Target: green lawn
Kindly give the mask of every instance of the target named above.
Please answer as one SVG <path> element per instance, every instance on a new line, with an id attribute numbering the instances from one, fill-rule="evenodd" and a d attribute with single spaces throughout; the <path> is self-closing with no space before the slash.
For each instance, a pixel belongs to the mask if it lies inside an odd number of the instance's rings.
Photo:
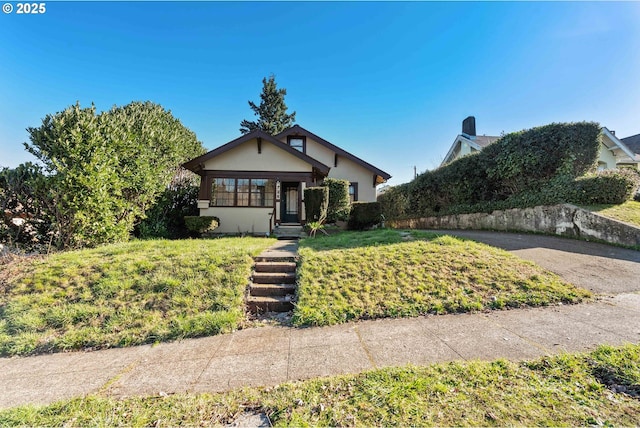
<path id="1" fill-rule="evenodd" d="M 161 397 L 135 397 L 119 400 L 98 396 L 69 400 L 43 407 L 27 406 L 0 411 L 0 426 L 206 426 L 232 423 L 242 411 L 265 412 L 275 426 L 592 426 L 637 426 L 640 416 L 640 345 L 628 345 L 620 348 L 602 347 L 588 354 L 564 355 L 518 363 L 501 360 L 490 362 L 458 362 L 419 367 L 386 368 L 364 373 L 284 384 L 271 388 L 249 388 L 222 394 L 176 395 Z"/>
<path id="2" fill-rule="evenodd" d="M 225 238 L 217 240 L 141 241 L 105 246 L 94 249 L 61 253 L 17 266 L 1 266 L 0 271 L 12 269 L 6 284 L 0 283 L 0 355 L 7 356 L 77 349 L 115 347 L 215 334 L 235 329 L 244 316 L 243 297 L 252 266 L 252 257 L 274 243 L 273 239 L 255 238 Z"/>
<path id="3" fill-rule="evenodd" d="M 604 216 L 619 220 L 640 227 L 640 202 L 634 201 L 629 201 L 618 205 L 600 205 L 582 206 L 582 208 L 595 212 Z"/>
<path id="4" fill-rule="evenodd" d="M 591 296 L 589 292 L 566 283 L 557 276 L 531 263 L 518 258 L 505 251 L 471 241 L 419 231 L 376 230 L 368 232 L 352 232 L 306 239 L 300 242 L 300 256 L 298 300 L 293 320 L 296 325 L 326 325 L 367 318 L 413 316 L 430 313 L 437 314 L 497 309 L 508 307 L 533 306 L 579 302 Z"/>

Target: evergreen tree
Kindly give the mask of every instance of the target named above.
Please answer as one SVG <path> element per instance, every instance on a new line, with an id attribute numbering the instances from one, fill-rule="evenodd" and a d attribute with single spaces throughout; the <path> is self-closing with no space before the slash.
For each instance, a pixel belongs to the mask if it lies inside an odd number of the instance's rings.
<path id="1" fill-rule="evenodd" d="M 263 77 L 263 88 L 260 96 L 261 100 L 259 107 L 253 101 L 248 101 L 250 107 L 258 117 L 257 121 L 242 120 L 241 124 L 240 133 L 246 134 L 257 129 L 261 129 L 271 135 L 276 135 L 291 126 L 295 121 L 295 112 L 287 115 L 287 107 L 284 101 L 284 97 L 287 93 L 285 88 L 278 89 L 275 80 L 275 76 L 271 75 L 268 80 Z"/>

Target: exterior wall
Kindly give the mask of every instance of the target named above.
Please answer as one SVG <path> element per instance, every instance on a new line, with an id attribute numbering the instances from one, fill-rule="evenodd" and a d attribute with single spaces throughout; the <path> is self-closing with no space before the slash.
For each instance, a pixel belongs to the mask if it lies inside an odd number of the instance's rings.
<path id="1" fill-rule="evenodd" d="M 276 171 L 299 172 L 307 172 L 311 171 L 311 166 L 306 162 L 298 158 L 275 146 L 270 142 L 263 140 L 261 146 L 261 153 L 258 152 L 257 140 L 253 139 L 244 143 L 237 147 L 205 162 L 204 170 L 257 171 Z"/>
<path id="2" fill-rule="evenodd" d="M 306 154 L 311 157 L 331 167 L 328 177 L 332 178 L 348 180 L 350 182 L 354 182 L 358 183 L 358 201 L 371 202 L 376 202 L 376 189 L 373 185 L 373 172 L 342 156 L 338 156 L 338 163 L 335 167 L 335 153 L 326 147 L 307 137 L 306 142 Z"/>
<path id="3" fill-rule="evenodd" d="M 606 169 L 615 169 L 617 164 L 615 155 L 612 151 L 607 148 L 604 144 L 600 144 L 599 154 L 598 159 L 598 164 L 599 168 Z"/>
<path id="4" fill-rule="evenodd" d="M 217 216 L 220 220 L 220 226 L 213 233 L 237 234 L 239 233 L 262 234 L 268 234 L 269 230 L 270 218 L 274 208 L 223 207 L 200 208 L 200 216 Z"/>

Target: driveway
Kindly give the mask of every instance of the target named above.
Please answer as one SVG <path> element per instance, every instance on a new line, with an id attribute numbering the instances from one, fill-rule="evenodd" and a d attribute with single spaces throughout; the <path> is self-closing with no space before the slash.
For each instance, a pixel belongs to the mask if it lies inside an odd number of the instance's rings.
<path id="1" fill-rule="evenodd" d="M 507 250 L 523 259 L 531 261 L 548 270 L 557 274 L 570 283 L 600 294 L 612 294 L 635 293 L 640 291 L 640 251 L 631 250 L 604 244 L 551 236 L 540 235 L 468 230 L 432 230 L 436 233 L 451 235 L 469 239 Z"/>

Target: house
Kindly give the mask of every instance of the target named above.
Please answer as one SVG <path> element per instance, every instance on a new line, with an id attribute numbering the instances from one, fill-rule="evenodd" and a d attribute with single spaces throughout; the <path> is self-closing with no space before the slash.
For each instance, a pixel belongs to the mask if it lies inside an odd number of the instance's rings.
<path id="1" fill-rule="evenodd" d="M 305 188 L 318 185 L 327 177 L 348 180 L 351 201 L 376 201 L 376 186 L 387 181 L 391 176 L 387 173 L 296 124 L 278 135 L 272 136 L 260 130 L 253 131 L 223 145 L 201 156 L 186 162 L 183 166 L 201 176 L 198 206 L 201 216 L 217 216 L 220 220 L 220 226 L 216 231 L 222 233 L 245 233 L 262 234 L 271 233 L 274 227 L 283 224 L 305 224 L 305 215 L 303 193 Z"/>
<path id="2" fill-rule="evenodd" d="M 635 167 L 636 169 L 640 170 L 640 134 L 635 135 L 623 138 L 620 140 L 629 150 L 634 156 L 630 156 L 628 160 L 629 162 L 629 166 Z M 621 164 L 625 165 L 626 159 L 622 159 Z"/>
<path id="3" fill-rule="evenodd" d="M 603 127 L 602 130 L 602 143 L 600 147 L 598 162 L 598 170 L 611 169 L 619 167 L 632 167 L 640 170 L 640 134 L 622 139 L 617 139 L 615 132 Z M 443 166 L 463 156 L 479 151 L 500 138 L 496 136 L 477 136 L 476 132 L 475 117 L 469 116 L 462 122 L 462 133 L 458 135 L 448 152 L 440 166 Z"/>
<path id="4" fill-rule="evenodd" d="M 501 137 L 495 136 L 477 136 L 476 133 L 475 117 L 469 116 L 462 122 L 462 133 L 457 136 L 440 166 L 443 166 L 463 156 L 480 151 L 485 147 L 499 139 Z"/>

